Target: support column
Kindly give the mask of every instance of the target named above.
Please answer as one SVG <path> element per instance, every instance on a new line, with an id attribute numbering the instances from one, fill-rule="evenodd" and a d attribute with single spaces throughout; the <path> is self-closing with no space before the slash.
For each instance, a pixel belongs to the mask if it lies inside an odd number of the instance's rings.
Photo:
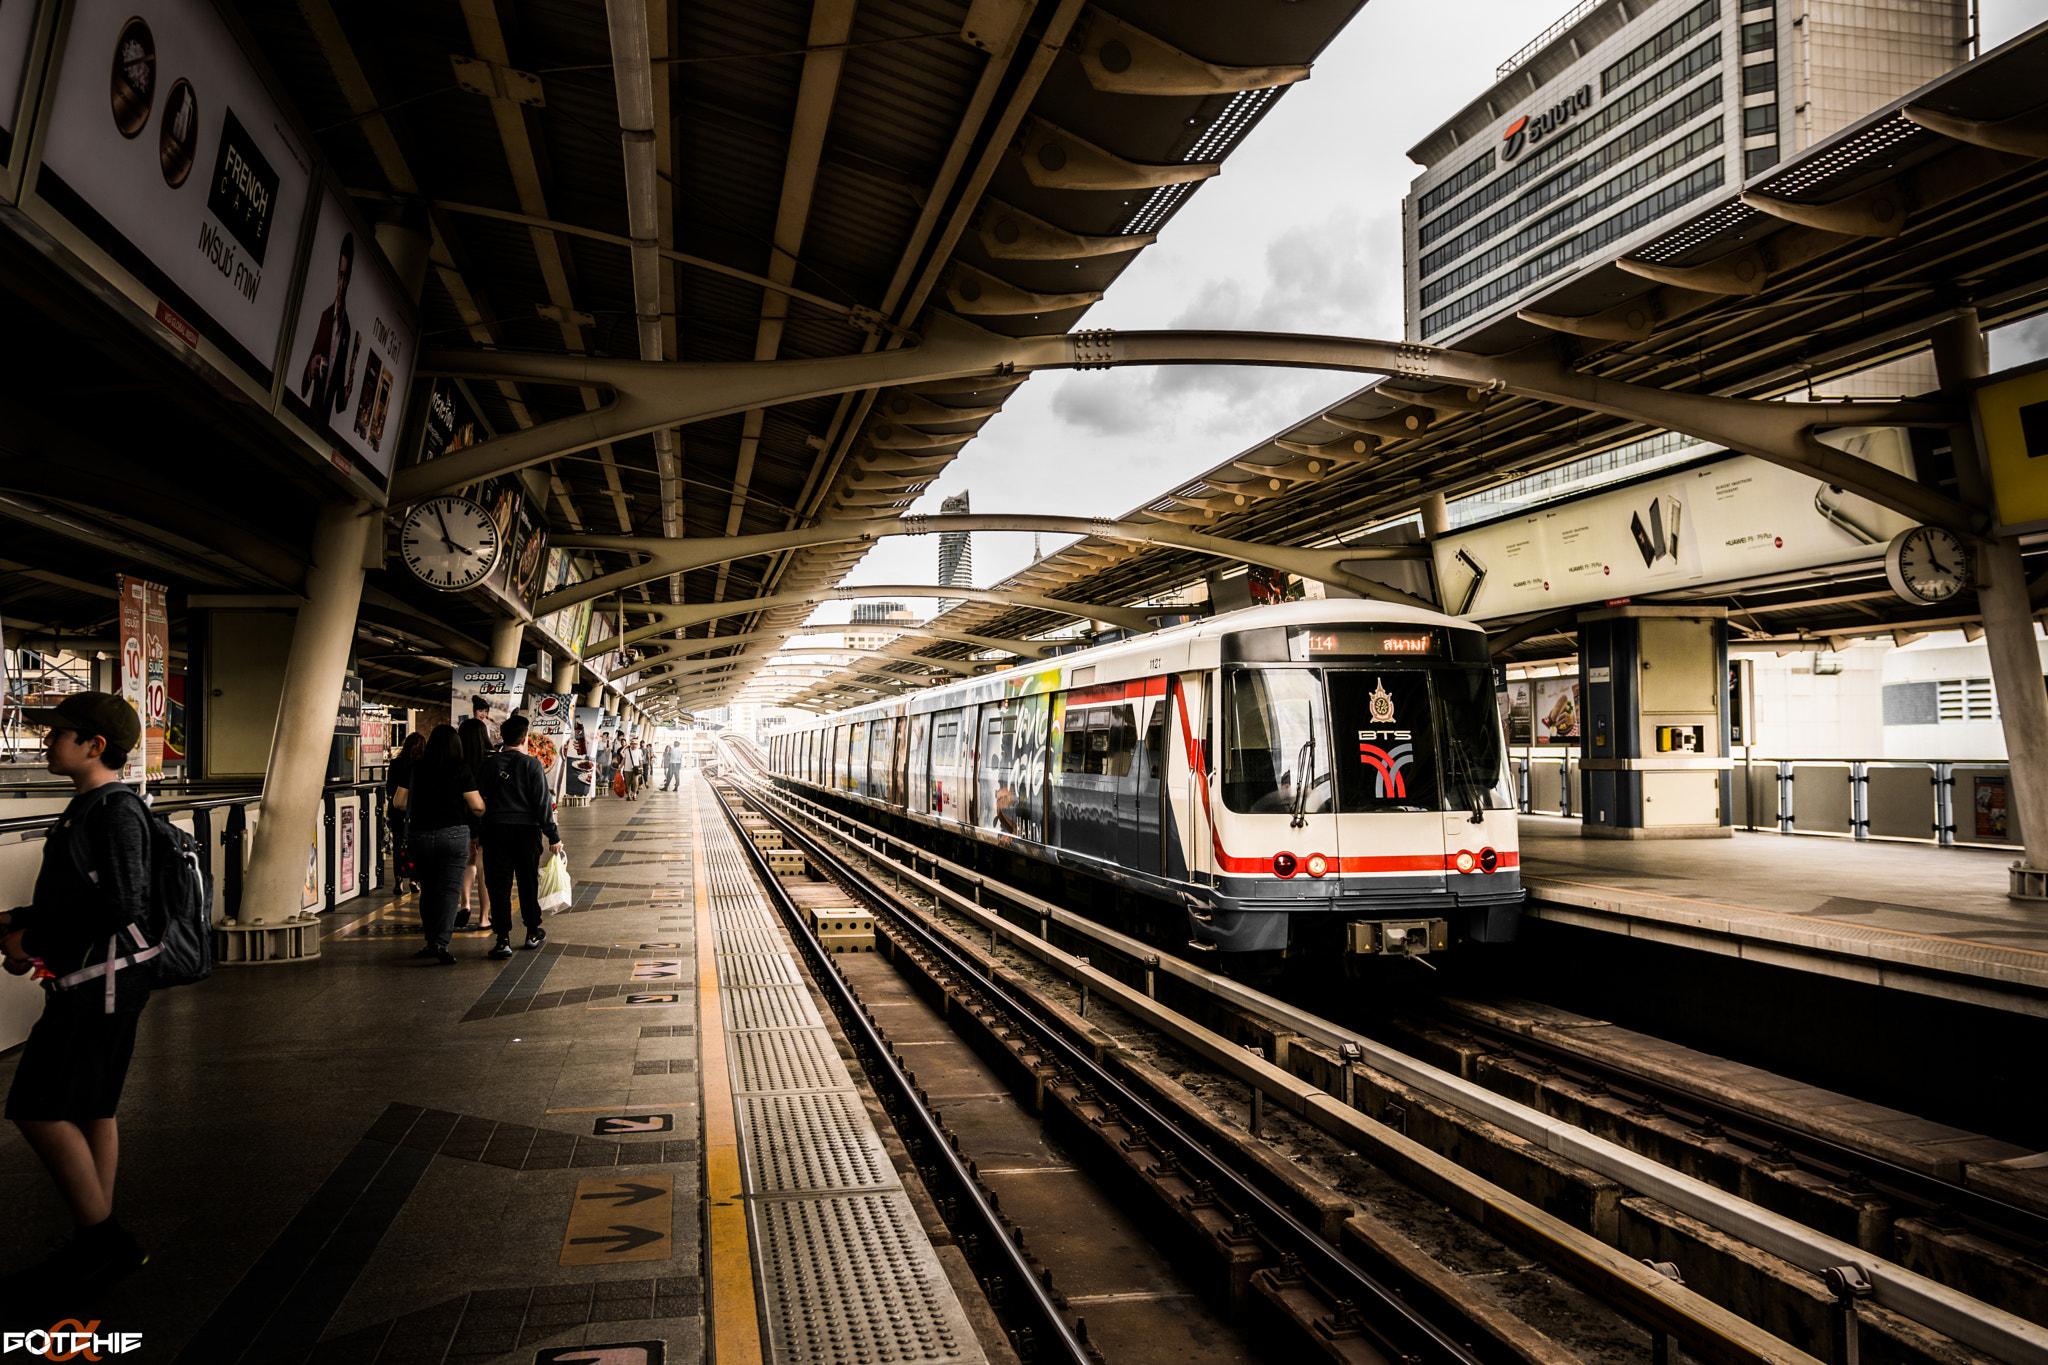
<path id="1" fill-rule="evenodd" d="M 517 666 L 523 642 L 523 622 L 514 618 L 493 622 L 489 664 L 495 668 L 511 668 Z"/>
<path id="2" fill-rule="evenodd" d="M 586 690 L 585 705 L 589 707 L 598 707 L 602 705 L 604 692 L 603 679 L 594 677 Z"/>
<path id="3" fill-rule="evenodd" d="M 1450 523 L 1446 498 L 1441 492 L 1433 492 L 1424 496 L 1418 507 L 1424 538 L 1428 540 L 1435 540 L 1449 533 Z"/>
<path id="4" fill-rule="evenodd" d="M 554 689 L 559 693 L 572 694 L 576 691 L 581 669 L 580 660 L 569 659 L 557 663 L 557 678 Z"/>
<path id="5" fill-rule="evenodd" d="M 1989 538 L 1979 553 L 1978 599 L 2008 758 L 2012 808 L 2024 848 L 2023 862 L 2011 879 L 2016 890 L 2028 879 L 2021 872 L 2048 870 L 2048 687 L 2044 680 L 2029 591 L 2018 538 L 2009 535 Z M 1930 339 L 1944 395 L 1961 400 L 1970 382 L 1988 373 L 1988 354 L 1976 312 L 1968 309 L 1940 325 Z M 1965 501 L 1987 510 L 1991 508 L 1988 477 L 1971 426 L 1960 425 L 1949 429 L 1960 491 Z"/>
<path id="6" fill-rule="evenodd" d="M 321 511 L 315 525 L 305 604 L 299 608 L 293 631 L 275 730 L 263 783 L 261 820 L 254 836 L 240 914 L 243 924 L 259 918 L 275 924 L 300 911 L 300 898 L 326 774 L 337 706 L 352 644 L 363 585 L 367 536 L 379 523 L 378 514 L 365 503 L 331 503 Z"/>

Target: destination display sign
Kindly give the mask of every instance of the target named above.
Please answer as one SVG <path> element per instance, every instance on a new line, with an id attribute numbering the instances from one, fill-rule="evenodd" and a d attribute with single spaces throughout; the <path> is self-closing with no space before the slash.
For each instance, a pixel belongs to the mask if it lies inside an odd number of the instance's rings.
<path id="1" fill-rule="evenodd" d="M 1431 629 L 1412 629 L 1397 631 L 1362 629 L 1311 629 L 1294 633 L 1290 655 L 1312 659 L 1328 656 L 1392 656 L 1441 657 L 1444 653 L 1442 632 Z"/>
<path id="2" fill-rule="evenodd" d="M 1450 614 L 1494 618 L 1655 593 L 1663 589 L 1727 582 L 1863 559 L 1881 559 L 1889 540 L 1913 522 L 1856 494 L 1752 456 L 1730 456 L 1441 536 L 1431 545 L 1441 600 Z M 1903 428 L 1865 427 L 1822 432 L 1818 439 L 1893 473 L 1915 477 L 1910 442 Z"/>

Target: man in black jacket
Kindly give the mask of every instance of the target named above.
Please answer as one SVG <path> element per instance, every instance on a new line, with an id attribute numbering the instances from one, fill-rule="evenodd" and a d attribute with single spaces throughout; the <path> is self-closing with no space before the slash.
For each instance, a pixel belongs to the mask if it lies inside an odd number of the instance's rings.
<path id="1" fill-rule="evenodd" d="M 72 781 L 76 794 L 48 836 L 31 904 L 0 916 L 0 949 L 11 974 L 39 973 L 45 993 L 44 1009 L 22 1052 L 5 1109 L 49 1171 L 77 1224 L 75 1236 L 43 1264 L 0 1280 L 0 1294 L 20 1308 L 57 1291 L 107 1282 L 141 1267 L 148 1259 L 137 1242 L 111 1215 L 119 1141 L 115 1115 L 150 985 L 148 963 L 134 959 L 149 948 L 136 925 L 150 908 L 151 820 L 143 803 L 118 782 L 121 768 L 141 735 L 137 714 L 125 700 L 107 693 L 78 693 L 54 708 L 25 710 L 26 721 L 46 727 L 47 771 Z"/>
<path id="2" fill-rule="evenodd" d="M 516 875 L 521 901 L 521 913 L 527 932 L 522 948 L 535 950 L 546 940 L 539 903 L 538 874 L 546 846 L 555 857 L 563 852 L 545 772 L 539 761 L 524 750 L 529 723 L 523 714 L 515 713 L 504 722 L 500 731 L 503 748 L 486 759 L 477 775 L 477 789 L 486 803 L 482 829 L 483 864 L 496 941 L 486 956 L 498 961 L 511 957 L 510 891 Z"/>

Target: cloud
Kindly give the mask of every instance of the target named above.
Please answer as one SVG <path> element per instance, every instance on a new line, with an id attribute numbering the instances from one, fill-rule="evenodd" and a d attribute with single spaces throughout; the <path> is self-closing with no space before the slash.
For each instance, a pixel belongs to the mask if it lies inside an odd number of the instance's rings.
<path id="1" fill-rule="evenodd" d="M 1051 402 L 1051 411 L 1063 422 L 1101 436 L 1129 435 L 1148 429 L 1156 420 L 1143 404 L 1132 404 L 1128 390 L 1088 382 L 1090 376 L 1081 376 L 1081 382 L 1055 381 L 1057 391 Z"/>

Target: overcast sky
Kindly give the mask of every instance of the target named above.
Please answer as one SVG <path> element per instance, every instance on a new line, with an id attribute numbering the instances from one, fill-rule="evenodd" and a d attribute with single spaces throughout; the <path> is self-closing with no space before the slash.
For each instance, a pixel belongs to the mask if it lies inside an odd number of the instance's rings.
<path id="1" fill-rule="evenodd" d="M 1290 90 L 1227 161 L 1223 173 L 1200 188 L 1085 319 L 1086 327 L 1265 329 L 1397 339 L 1402 335 L 1399 201 L 1419 169 L 1404 152 L 1491 84 L 1495 65 L 1570 9 L 1572 0 L 1371 0 L 1316 63 L 1312 78 Z M 969 490 L 974 511 L 1118 516 L 1359 387 L 1359 376 L 1243 367 L 1165 367 L 1042 373 L 1025 383 L 913 509 L 936 513 L 941 498 Z M 847 578 L 848 585 L 935 582 L 938 540 L 929 536 L 884 539 Z M 1030 535 L 976 534 L 973 546 L 976 585 L 987 586 L 1026 566 L 1032 550 Z M 2048 0 L 1981 0 L 1984 51 L 2048 18 Z M 847 620 L 852 606 L 835 602 L 812 618 L 820 623 Z M 925 617 L 932 602 L 905 603 Z M 1047 550 L 1071 538 L 1046 536 Z"/>

